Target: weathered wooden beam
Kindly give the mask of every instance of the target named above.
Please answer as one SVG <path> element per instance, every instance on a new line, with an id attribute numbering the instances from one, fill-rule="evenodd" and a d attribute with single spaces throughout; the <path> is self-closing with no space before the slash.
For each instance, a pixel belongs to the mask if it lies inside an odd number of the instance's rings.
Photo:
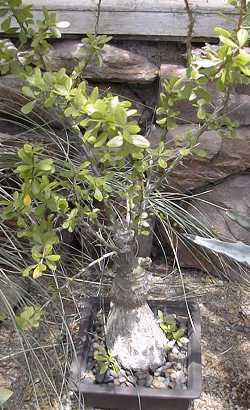
<path id="1" fill-rule="evenodd" d="M 183 0 L 124 0 L 119 2 L 116 0 L 102 0 L 101 5 L 101 10 L 98 28 L 98 32 L 115 35 L 136 36 L 150 36 L 150 38 L 166 37 L 172 39 L 187 36 L 188 18 Z M 71 0 L 70 2 L 65 0 L 33 0 L 35 17 L 39 17 L 43 6 L 49 7 L 48 9 L 57 13 L 59 21 L 66 21 L 70 24 L 62 29 L 63 34 L 82 34 L 94 31 L 96 22 L 96 16 L 98 4 L 98 0 Z M 231 28 L 233 27 L 232 19 L 235 15 L 233 7 L 226 6 L 225 0 L 191 0 L 191 5 L 195 19 L 194 32 L 194 38 L 215 38 L 214 27 L 221 25 Z M 30 0 L 24 0 L 24 3 L 30 4 Z M 222 14 L 226 17 L 232 17 L 229 19 L 225 19 Z"/>

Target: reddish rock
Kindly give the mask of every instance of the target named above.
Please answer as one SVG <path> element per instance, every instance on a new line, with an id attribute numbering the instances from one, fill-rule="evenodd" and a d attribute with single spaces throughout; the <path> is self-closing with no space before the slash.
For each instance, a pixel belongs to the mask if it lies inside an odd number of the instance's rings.
<path id="1" fill-rule="evenodd" d="M 37 123 L 45 125 L 49 125 L 59 129 L 63 128 L 63 124 L 55 110 L 46 111 L 40 107 L 34 109 L 32 113 L 26 116 L 26 115 L 20 113 L 22 106 L 26 104 L 29 100 L 28 98 L 22 95 L 21 90 L 23 82 L 14 75 L 7 75 L 3 76 L 0 76 L 0 111 L 5 115 L 18 116 L 19 122 L 21 118 L 32 122 L 33 125 Z"/>
<path id="2" fill-rule="evenodd" d="M 218 184 L 198 197 L 193 199 L 187 209 L 190 215 L 197 219 L 218 236 L 220 239 L 228 241 L 241 241 L 250 245 L 250 232 L 245 229 L 226 215 L 226 210 L 230 209 L 238 213 L 249 217 L 250 209 L 250 174 L 242 175 L 233 176 Z M 207 270 L 211 273 L 221 273 L 229 277 L 234 279 L 239 277 L 239 270 L 225 265 L 225 259 L 219 258 L 208 252 L 208 256 L 214 264 L 210 263 L 208 259 L 202 257 L 200 252 L 201 248 L 194 246 L 187 242 L 184 244 L 179 241 L 178 248 L 178 255 L 181 266 L 203 269 Z M 241 266 L 241 274 L 246 276 L 247 269 Z M 215 266 L 219 267 L 216 270 Z"/>
<path id="3" fill-rule="evenodd" d="M 241 126 L 250 125 L 250 85 L 240 85 L 235 88 L 234 92 L 232 92 L 227 109 L 224 114 L 228 115 L 232 120 L 238 121 Z M 180 113 L 179 118 L 179 123 L 188 123 L 192 122 L 197 123 L 196 109 L 192 106 L 191 102 L 185 101 L 179 102 L 176 106 Z M 173 77 L 177 77 L 182 76 L 184 79 L 186 76 L 186 71 L 185 67 L 181 65 L 163 64 L 160 69 L 160 77 L 162 80 L 167 79 Z M 222 94 L 218 91 L 215 88 L 212 84 L 208 84 L 209 90 L 213 97 L 213 103 L 216 108 L 221 102 Z"/>
<path id="4" fill-rule="evenodd" d="M 199 148 L 207 152 L 207 156 L 203 158 L 196 156 L 190 156 L 184 159 L 182 163 L 178 165 L 168 178 L 170 184 L 183 192 L 193 190 L 221 180 L 233 174 L 241 173 L 250 169 L 250 127 L 242 127 L 236 130 L 234 137 L 220 135 L 220 133 L 215 131 L 209 131 L 204 133 L 201 138 Z M 167 138 L 171 143 L 179 146 L 185 144 L 185 133 L 192 128 L 189 126 L 180 126 L 166 134 Z"/>
<path id="5" fill-rule="evenodd" d="M 95 80 L 121 82 L 144 83 L 154 81 L 158 76 L 159 70 L 157 66 L 152 63 L 144 56 L 122 48 L 106 44 L 101 54 L 102 58 L 102 63 L 100 66 L 95 60 L 88 65 L 83 77 L 90 79 Z M 54 44 L 54 48 L 52 49 L 48 58 L 49 63 L 52 69 L 57 70 L 63 67 L 71 71 L 77 62 L 83 59 L 86 54 L 86 49 L 83 43 L 75 40 L 64 40 Z"/>

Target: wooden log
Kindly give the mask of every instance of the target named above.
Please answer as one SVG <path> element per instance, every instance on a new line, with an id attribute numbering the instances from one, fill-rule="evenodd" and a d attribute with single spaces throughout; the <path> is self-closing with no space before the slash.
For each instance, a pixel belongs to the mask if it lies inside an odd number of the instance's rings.
<path id="1" fill-rule="evenodd" d="M 118 2 L 115 0 L 102 0 L 101 5 L 101 11 L 98 28 L 98 32 L 115 35 L 136 36 L 149 36 L 152 38 L 166 37 L 171 39 L 175 39 L 181 37 L 186 37 L 188 28 L 188 18 L 183 0 L 125 0 Z M 95 29 L 98 0 L 71 0 L 70 2 L 65 0 L 34 0 L 34 14 L 37 18 L 41 16 L 43 6 L 49 7 L 48 9 L 57 13 L 59 21 L 69 22 L 62 29 L 63 34 L 81 34 L 94 31 Z M 214 31 L 214 27 L 221 25 L 231 28 L 234 26 L 233 19 L 224 18 L 222 14 L 226 17 L 235 17 L 234 9 L 226 5 L 225 0 L 192 0 L 191 5 L 195 19 L 194 34 L 194 38 L 204 38 L 217 37 Z M 30 0 L 24 0 L 24 3 L 30 4 Z"/>

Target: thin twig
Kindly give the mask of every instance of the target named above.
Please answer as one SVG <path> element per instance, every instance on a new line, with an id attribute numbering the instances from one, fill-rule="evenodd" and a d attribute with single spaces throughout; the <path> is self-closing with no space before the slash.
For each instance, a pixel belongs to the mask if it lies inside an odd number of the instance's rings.
<path id="1" fill-rule="evenodd" d="M 99 24 L 101 9 L 101 4 L 102 0 L 100 0 L 98 1 L 97 12 L 96 20 L 95 29 L 95 35 L 99 34 L 98 33 Z"/>
<path id="2" fill-rule="evenodd" d="M 247 7 L 246 0 L 241 0 L 240 3 L 240 14 L 238 22 L 237 30 L 238 30 L 242 27 L 246 17 L 247 13 Z"/>
<path id="3" fill-rule="evenodd" d="M 188 67 L 189 67 L 191 62 L 192 56 L 192 38 L 195 21 L 192 11 L 190 7 L 189 2 L 188 0 L 184 0 L 185 6 L 187 13 L 189 22 L 188 27 L 187 37 L 186 41 L 187 53 L 187 59 Z"/>

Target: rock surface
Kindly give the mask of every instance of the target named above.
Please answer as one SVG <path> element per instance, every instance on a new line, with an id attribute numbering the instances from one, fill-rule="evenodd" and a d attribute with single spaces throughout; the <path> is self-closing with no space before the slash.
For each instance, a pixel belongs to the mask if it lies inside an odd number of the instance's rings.
<path id="1" fill-rule="evenodd" d="M 4 76 L 0 76 L 0 113 L 5 116 L 6 115 L 13 117 L 14 121 L 22 119 L 23 121 L 27 121 L 31 127 L 37 124 L 50 125 L 54 127 L 59 129 L 63 128 L 63 124 L 55 110 L 46 111 L 40 107 L 34 109 L 32 113 L 28 115 L 21 114 L 21 107 L 27 103 L 29 99 L 21 94 L 21 90 L 23 82 L 14 75 L 6 75 Z"/>
<path id="2" fill-rule="evenodd" d="M 239 86 L 235 88 L 230 97 L 228 105 L 225 114 L 229 116 L 231 120 L 238 121 L 241 126 L 250 125 L 250 88 L 248 84 L 243 86 Z M 184 101 L 177 104 L 177 108 L 180 113 L 179 116 L 179 122 L 184 123 L 197 122 L 196 109 L 192 106 L 191 102 Z M 185 78 L 186 76 L 186 71 L 185 67 L 181 65 L 171 64 L 162 64 L 160 70 L 160 77 L 162 80 L 167 79 L 173 77 L 177 77 L 181 76 Z M 222 95 L 219 91 L 216 90 L 212 83 L 208 84 L 208 88 L 212 96 L 214 106 L 218 107 L 220 103 Z"/>
<path id="3" fill-rule="evenodd" d="M 193 199 L 187 210 L 192 216 L 200 220 L 223 240 L 230 241 L 241 241 L 250 245 L 250 233 L 226 215 L 225 211 L 229 209 L 243 215 L 249 216 L 250 212 L 250 174 L 242 175 L 233 176 L 213 187 L 210 191 L 206 192 L 197 198 Z M 215 267 L 199 255 L 198 249 L 192 246 L 192 252 L 187 249 L 183 244 L 179 243 L 178 254 L 181 265 L 187 267 L 205 268 L 213 274 Z M 225 268 L 225 274 L 232 278 L 240 277 L 236 269 Z M 219 258 L 212 258 L 216 265 L 222 267 L 219 263 Z M 247 275 L 248 269 L 243 269 L 241 274 L 249 278 Z"/>
<path id="4" fill-rule="evenodd" d="M 13 275 L 9 275 L 5 277 L 1 277 L 0 282 L 1 293 L 0 300 L 0 313 L 4 315 L 9 313 L 8 307 L 5 302 L 8 301 L 10 307 L 13 309 L 18 306 L 18 305 L 27 294 L 28 290 L 29 290 L 28 281 L 20 277 Z"/>
<path id="5" fill-rule="evenodd" d="M 222 136 L 217 131 L 207 131 L 201 136 L 198 148 L 206 151 L 206 157 L 190 156 L 183 160 L 183 162 L 177 166 L 168 179 L 169 184 L 175 187 L 183 192 L 197 189 L 216 182 L 220 181 L 229 176 L 247 171 L 250 167 L 250 127 L 242 127 L 236 130 L 234 138 L 226 135 Z M 185 135 L 190 129 L 194 129 L 194 127 L 183 125 L 169 132 L 166 137 L 170 144 L 176 146 L 181 146 L 185 144 Z"/>
<path id="6" fill-rule="evenodd" d="M 152 63 L 144 56 L 134 52 L 118 47 L 111 45 L 105 45 L 101 54 L 102 60 L 102 64 L 100 65 L 95 61 L 89 63 L 83 77 L 94 80 L 101 80 L 119 82 L 131 82 L 142 83 L 154 81 L 158 76 L 158 67 Z M 63 67 L 70 71 L 73 69 L 76 63 L 84 58 L 86 54 L 86 48 L 83 43 L 73 40 L 63 40 L 65 41 L 55 43 L 48 57 L 49 65 L 53 70 L 57 70 Z"/>

